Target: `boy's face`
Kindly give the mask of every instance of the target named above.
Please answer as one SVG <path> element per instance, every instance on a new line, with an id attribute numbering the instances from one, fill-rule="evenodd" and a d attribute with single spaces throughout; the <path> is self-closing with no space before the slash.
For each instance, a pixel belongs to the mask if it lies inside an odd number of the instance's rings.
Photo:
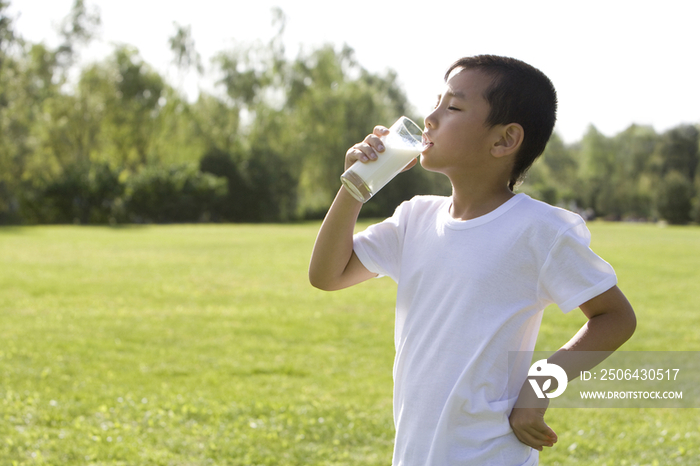
<path id="1" fill-rule="evenodd" d="M 425 120 L 425 136 L 429 145 L 422 153 L 421 163 L 424 168 L 448 175 L 456 170 L 477 170 L 491 158 L 490 151 L 493 144 L 499 139 L 498 126 L 490 128 L 485 124 L 491 107 L 483 95 L 493 79 L 481 71 L 458 68 L 451 73 L 435 109 Z"/>

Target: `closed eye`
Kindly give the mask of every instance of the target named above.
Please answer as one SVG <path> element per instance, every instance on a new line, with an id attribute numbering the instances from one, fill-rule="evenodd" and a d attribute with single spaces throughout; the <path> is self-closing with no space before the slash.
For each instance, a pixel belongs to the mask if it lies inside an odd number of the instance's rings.
<path id="1" fill-rule="evenodd" d="M 435 110 L 439 106 L 442 100 L 442 94 L 441 94 L 437 96 L 437 101 L 434 108 Z M 461 109 L 453 106 L 448 106 L 448 110 L 455 111 L 461 111 Z"/>

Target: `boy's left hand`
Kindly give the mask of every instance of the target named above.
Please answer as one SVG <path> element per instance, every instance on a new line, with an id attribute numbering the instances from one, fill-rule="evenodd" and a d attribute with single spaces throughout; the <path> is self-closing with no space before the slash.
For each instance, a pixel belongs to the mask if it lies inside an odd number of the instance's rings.
<path id="1" fill-rule="evenodd" d="M 556 434 L 544 421 L 544 414 L 547 409 L 539 408 L 514 408 L 509 418 L 510 424 L 517 438 L 523 443 L 541 452 L 544 446 L 551 447 L 556 443 L 558 439 Z"/>
<path id="2" fill-rule="evenodd" d="M 549 404 L 549 399 L 540 400 L 530 399 L 529 401 L 524 399 L 534 397 L 534 394 L 530 397 L 531 390 L 526 390 L 524 386 L 517 401 L 509 417 L 509 422 L 517 438 L 523 443 L 541 452 L 544 446 L 551 447 L 557 442 L 558 438 L 556 434 L 544 421 L 544 415 Z M 517 407 L 519 406 L 539 406 L 537 407 Z"/>

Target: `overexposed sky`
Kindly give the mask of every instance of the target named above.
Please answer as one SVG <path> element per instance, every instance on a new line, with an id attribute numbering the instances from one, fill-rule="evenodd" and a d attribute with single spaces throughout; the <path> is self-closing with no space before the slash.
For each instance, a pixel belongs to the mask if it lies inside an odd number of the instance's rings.
<path id="1" fill-rule="evenodd" d="M 633 123 L 651 125 L 660 132 L 683 123 L 700 124 L 700 65 L 698 21 L 700 10 L 699 0 L 630 1 L 626 0 L 571 0 L 430 1 L 360 0 L 339 3 L 320 0 L 85 0 L 87 7 L 98 6 L 102 19 L 101 38 L 82 54 L 84 60 L 98 60 L 112 51 L 115 41 L 136 46 L 146 62 L 176 81 L 168 40 L 175 32 L 174 22 L 191 28 L 197 49 L 207 67 L 212 56 L 238 42 L 261 40 L 267 42 L 273 35 L 271 8 L 278 5 L 287 15 L 286 50 L 294 58 L 301 47 L 309 48 L 326 43 L 352 46 L 361 65 L 373 72 L 395 69 L 411 103 L 420 114 L 427 115 L 441 89 L 444 70 L 459 57 L 484 53 L 513 56 L 536 66 L 548 75 L 558 90 L 559 111 L 556 131 L 568 142 L 579 141 L 591 123 L 610 137 Z M 9 15 L 15 19 L 15 30 L 27 40 L 57 44 L 56 27 L 69 12 L 75 0 L 10 0 Z M 191 96 L 204 84 L 196 82 L 193 74 L 183 84 Z"/>

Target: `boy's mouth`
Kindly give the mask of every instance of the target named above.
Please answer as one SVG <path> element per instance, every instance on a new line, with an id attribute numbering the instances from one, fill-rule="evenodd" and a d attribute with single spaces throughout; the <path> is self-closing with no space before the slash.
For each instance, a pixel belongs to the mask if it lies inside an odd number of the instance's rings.
<path id="1" fill-rule="evenodd" d="M 433 146 L 433 143 L 425 133 L 423 133 L 422 136 L 423 150 L 425 150 Z"/>

